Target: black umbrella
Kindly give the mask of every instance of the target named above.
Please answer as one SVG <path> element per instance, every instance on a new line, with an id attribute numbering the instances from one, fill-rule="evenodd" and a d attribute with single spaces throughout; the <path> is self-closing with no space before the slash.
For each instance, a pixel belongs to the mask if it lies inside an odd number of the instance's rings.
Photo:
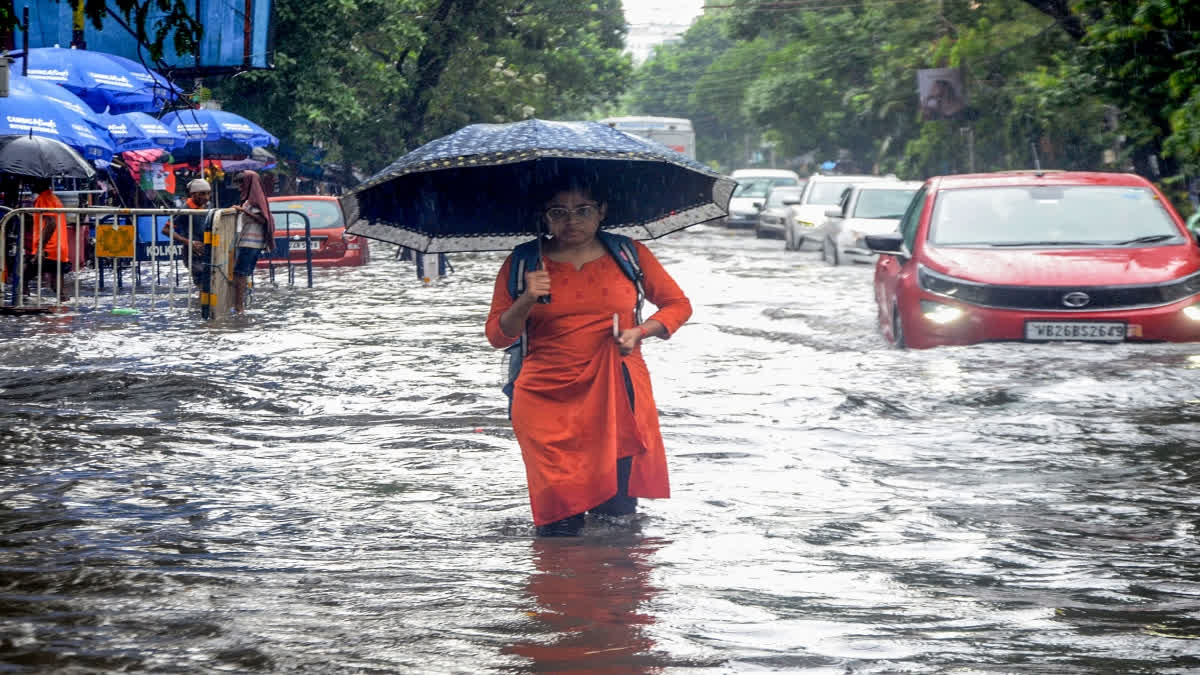
<path id="1" fill-rule="evenodd" d="M 44 178 L 62 177 L 91 178 L 96 172 L 79 153 L 63 142 L 51 138 L 31 135 L 8 135 L 0 136 L 0 172 L 22 176 Z"/>
<path id="2" fill-rule="evenodd" d="M 475 124 L 431 142 L 407 154 L 342 197 L 349 232 L 426 252 L 508 250 L 539 232 L 539 214 L 534 195 L 539 185 L 560 176 L 577 176 L 596 188 L 609 207 L 602 228 L 638 239 L 653 239 L 689 226 L 725 216 L 735 182 L 662 145 L 595 122 L 562 122 L 531 120 L 509 124 Z"/>

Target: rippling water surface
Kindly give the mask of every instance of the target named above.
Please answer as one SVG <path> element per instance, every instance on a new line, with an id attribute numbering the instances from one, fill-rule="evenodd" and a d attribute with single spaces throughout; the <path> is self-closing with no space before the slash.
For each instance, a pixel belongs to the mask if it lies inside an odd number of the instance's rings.
<path id="1" fill-rule="evenodd" d="M 877 336 L 868 267 L 827 268 L 811 253 L 785 253 L 779 242 L 703 226 L 650 244 L 694 301 L 696 315 L 672 340 L 646 346 L 672 472 L 673 499 L 647 502 L 635 526 L 596 523 L 577 541 L 533 538 L 523 470 L 499 389 L 500 359 L 481 334 L 500 254 L 454 255 L 455 275 L 422 287 L 410 265 L 379 256 L 366 268 L 318 271 L 315 289 L 260 288 L 253 312 L 243 320 L 208 326 L 179 313 L 0 318 L 0 672 L 501 672 L 722 673 L 767 672 L 1185 673 L 1200 670 L 1200 345 L 991 345 L 918 351 L 893 351 Z"/>

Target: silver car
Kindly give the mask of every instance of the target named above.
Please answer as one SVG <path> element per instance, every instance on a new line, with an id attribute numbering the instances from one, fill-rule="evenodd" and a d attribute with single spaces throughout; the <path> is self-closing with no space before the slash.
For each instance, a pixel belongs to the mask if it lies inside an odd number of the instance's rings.
<path id="1" fill-rule="evenodd" d="M 822 258 L 835 266 L 848 261 L 853 262 L 874 263 L 876 255 L 867 248 L 864 238 L 869 235 L 884 234 L 895 231 L 914 194 L 920 189 L 922 181 L 877 181 L 858 184 L 845 189 L 840 200 L 839 206 L 829 208 L 826 212 L 826 219 L 817 230 L 822 242 Z"/>
<path id="2" fill-rule="evenodd" d="M 761 209 L 758 214 L 758 218 L 755 228 L 755 234 L 757 238 L 770 238 L 783 239 L 786 226 L 792 216 L 791 206 L 798 204 L 803 188 L 798 186 L 779 186 L 771 189 L 767 195 Z"/>

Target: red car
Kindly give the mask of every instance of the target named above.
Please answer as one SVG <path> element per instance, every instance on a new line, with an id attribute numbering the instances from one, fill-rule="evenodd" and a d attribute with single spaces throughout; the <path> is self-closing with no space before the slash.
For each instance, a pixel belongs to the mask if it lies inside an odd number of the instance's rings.
<path id="1" fill-rule="evenodd" d="M 261 268 L 273 264 L 285 264 L 288 258 L 293 265 L 304 265 L 306 260 L 305 241 L 305 216 L 308 220 L 310 228 L 312 261 L 314 266 L 354 266 L 367 264 L 369 257 L 369 247 L 365 238 L 345 233 L 345 223 L 337 197 L 325 195 L 272 196 L 268 199 L 275 221 L 275 247 L 270 258 L 264 253 L 257 264 Z"/>
<path id="2" fill-rule="evenodd" d="M 879 255 L 873 284 L 883 336 L 898 347 L 922 348 L 993 341 L 1200 341 L 1200 245 L 1162 194 L 1145 179 L 1131 174 L 1039 171 L 945 176 L 928 179 L 912 200 L 895 233 L 867 237 L 868 246 Z"/>

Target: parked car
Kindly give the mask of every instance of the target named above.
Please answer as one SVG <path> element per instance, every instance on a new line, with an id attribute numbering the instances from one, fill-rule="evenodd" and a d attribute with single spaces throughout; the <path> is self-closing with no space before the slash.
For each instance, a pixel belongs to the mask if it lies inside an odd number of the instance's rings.
<path id="1" fill-rule="evenodd" d="M 779 186 L 771 189 L 767 195 L 758 216 L 758 220 L 755 227 L 755 234 L 757 238 L 775 238 L 782 239 L 784 232 L 785 225 L 791 217 L 791 206 L 798 203 L 803 188 L 797 186 Z"/>
<path id="2" fill-rule="evenodd" d="M 934 177 L 924 183 L 901 219 L 898 233 L 866 236 L 869 247 L 878 254 L 874 282 L 880 328 L 886 339 L 898 346 L 919 348 L 997 340 L 1048 342 L 1063 341 L 1200 341 L 1200 246 L 1162 194 L 1145 179 L 1132 174 L 1038 171 Z"/>
<path id="3" fill-rule="evenodd" d="M 764 202 L 770 189 L 777 186 L 803 186 L 802 179 L 794 171 L 773 169 L 738 169 L 730 175 L 738 184 L 731 197 L 728 216 L 725 221 L 726 226 L 733 228 L 753 228 L 757 225 L 759 208 Z"/>
<path id="4" fill-rule="evenodd" d="M 818 174 L 808 178 L 800 203 L 793 210 L 794 217 L 785 229 L 785 250 L 801 250 L 809 240 L 819 246 L 821 239 L 813 236 L 813 230 L 825 220 L 827 210 L 840 205 L 841 198 L 845 190 L 855 184 L 873 181 L 896 180 L 894 176 L 844 175 L 826 175 Z"/>
<path id="5" fill-rule="evenodd" d="M 261 268 L 271 264 L 284 264 L 289 259 L 294 264 L 304 264 L 306 260 L 304 216 L 308 218 L 311 234 L 311 253 L 314 266 L 354 266 L 366 264 L 369 260 L 369 246 L 366 238 L 345 233 L 345 223 L 337 197 L 326 195 L 271 196 L 268 201 L 275 220 L 275 247 L 270 256 L 264 254 L 257 263 Z"/>
<path id="6" fill-rule="evenodd" d="M 822 259 L 836 266 L 846 262 L 874 263 L 876 256 L 865 244 L 866 235 L 882 234 L 896 231 L 901 217 L 915 193 L 923 184 L 918 181 L 873 181 L 852 186 L 844 191 L 840 206 L 828 209 L 826 221 L 817 229 L 816 235 L 822 240 Z"/>

